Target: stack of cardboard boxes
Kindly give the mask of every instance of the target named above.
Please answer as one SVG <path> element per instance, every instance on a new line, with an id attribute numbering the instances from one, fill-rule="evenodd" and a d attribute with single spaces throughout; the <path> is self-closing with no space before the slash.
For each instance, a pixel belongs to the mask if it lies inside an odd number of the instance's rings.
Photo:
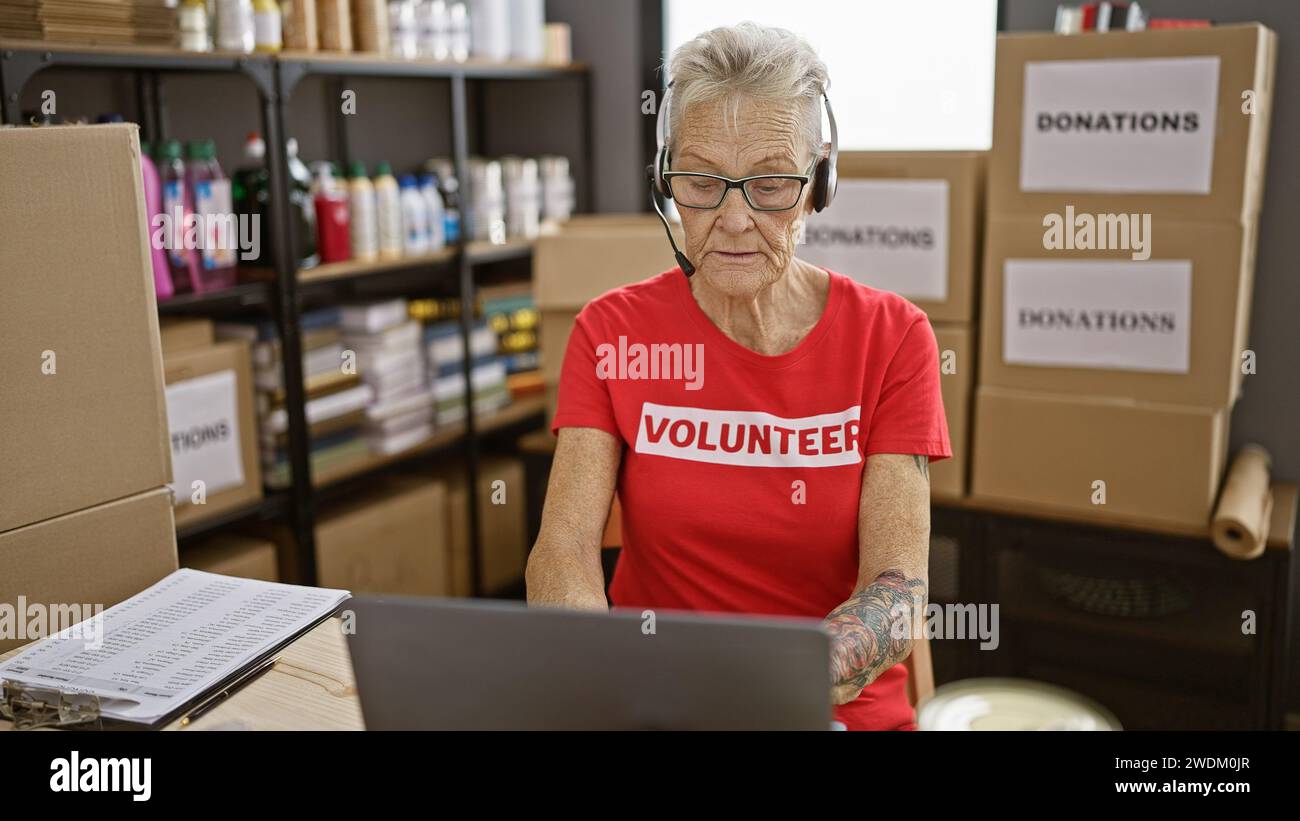
<path id="1" fill-rule="evenodd" d="M 0 653 L 39 636 L 24 629 L 31 614 L 56 614 L 59 607 L 106 608 L 138 592 L 176 569 L 170 461 L 160 345 L 147 234 L 136 125 L 0 129 L 0 269 L 5 273 L 4 297 L 0 301 L 0 420 L 0 606 L 11 618 L 0 620 Z"/>
<path id="2" fill-rule="evenodd" d="M 1230 412 L 1250 368 L 1247 337 L 1257 220 L 1262 193 L 1274 59 L 1273 32 L 1253 24 L 1186 30 L 1072 35 L 1006 35 L 998 42 L 994 139 L 989 176 L 989 223 L 985 253 L 982 346 L 975 420 L 973 495 L 1003 505 L 1109 521 L 1191 530 L 1205 528 L 1225 466 Z"/>
<path id="3" fill-rule="evenodd" d="M 873 287 L 898 293 L 924 310 L 932 323 L 939 349 L 942 397 L 951 440 L 952 457 L 931 466 L 931 493 L 935 499 L 956 499 L 966 496 L 970 405 L 975 379 L 979 253 L 982 224 L 984 154 L 977 152 L 846 152 L 839 154 L 837 195 L 830 209 L 809 218 L 798 256 Z"/>

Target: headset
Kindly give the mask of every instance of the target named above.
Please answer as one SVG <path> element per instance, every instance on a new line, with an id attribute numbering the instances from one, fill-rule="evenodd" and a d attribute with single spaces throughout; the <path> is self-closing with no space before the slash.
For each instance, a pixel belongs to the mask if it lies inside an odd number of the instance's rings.
<path id="1" fill-rule="evenodd" d="M 657 147 L 654 164 L 646 168 L 652 206 L 663 224 L 677 262 L 687 277 L 694 275 L 695 267 L 677 246 L 668 222 L 655 197 L 656 192 L 666 200 L 672 200 L 671 188 L 663 175 L 669 170 L 670 156 L 669 144 L 670 140 L 669 127 L 671 99 L 674 82 L 670 81 L 666 89 L 657 115 L 656 132 Z M 838 135 L 836 122 L 829 98 L 823 90 L 822 98 L 829 125 L 830 137 L 830 147 L 828 155 L 819 159 L 813 173 L 811 197 L 814 211 L 820 212 L 830 205 L 834 198 L 837 188 Z"/>

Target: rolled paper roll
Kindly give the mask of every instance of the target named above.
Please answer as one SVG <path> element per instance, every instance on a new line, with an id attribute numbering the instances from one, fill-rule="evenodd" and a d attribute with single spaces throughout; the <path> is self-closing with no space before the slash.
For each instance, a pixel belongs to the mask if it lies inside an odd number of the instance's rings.
<path id="1" fill-rule="evenodd" d="M 1251 444 L 1244 447 L 1238 454 L 1227 475 L 1218 505 L 1212 518 L 1211 527 L 1212 540 L 1220 551 L 1232 558 L 1245 559 L 1258 558 L 1265 549 L 1273 503 L 1270 491 L 1270 476 L 1271 458 L 1263 447 Z"/>

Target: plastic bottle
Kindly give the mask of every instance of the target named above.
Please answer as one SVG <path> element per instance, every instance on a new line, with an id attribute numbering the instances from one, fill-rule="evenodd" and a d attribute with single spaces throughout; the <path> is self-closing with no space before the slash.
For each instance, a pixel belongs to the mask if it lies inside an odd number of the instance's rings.
<path id="1" fill-rule="evenodd" d="M 445 227 L 442 197 L 437 184 L 437 177 L 433 174 L 427 172 L 420 175 L 419 180 L 420 192 L 425 201 L 428 232 L 428 250 L 435 251 L 445 247 Z"/>
<path id="2" fill-rule="evenodd" d="M 402 216 L 403 238 L 403 253 L 407 256 L 416 256 L 428 253 L 429 246 L 427 205 L 414 176 L 409 174 L 403 174 L 398 181 Z"/>
<path id="3" fill-rule="evenodd" d="M 255 50 L 261 52 L 275 53 L 280 51 L 282 47 L 281 11 L 275 0 L 252 0 L 254 31 Z"/>
<path id="4" fill-rule="evenodd" d="M 377 216 L 376 191 L 371 181 L 367 178 L 364 164 L 355 161 L 350 167 L 349 194 L 351 210 L 351 241 L 353 258 L 370 262 L 379 256 L 380 229 Z"/>
<path id="5" fill-rule="evenodd" d="M 150 239 L 151 258 L 156 297 L 160 302 L 173 296 L 174 291 L 165 251 L 162 243 L 153 241 L 156 232 L 160 240 L 163 235 L 159 230 L 162 222 L 156 218 L 162 213 L 162 195 L 160 178 L 156 167 L 150 157 L 152 146 L 147 142 L 141 142 L 140 160 L 148 223 L 147 233 Z"/>
<path id="6" fill-rule="evenodd" d="M 342 262 L 351 259 L 350 221 L 348 197 L 335 181 L 328 164 L 322 162 L 318 167 L 314 198 L 319 254 L 321 263 Z"/>
<path id="7" fill-rule="evenodd" d="M 218 49 L 245 53 L 253 51 L 256 44 L 252 0 L 216 0 L 216 20 L 217 28 L 215 41 Z"/>
<path id="8" fill-rule="evenodd" d="M 184 0 L 177 14 L 179 37 L 179 49 L 192 52 L 207 52 L 212 50 L 212 39 L 209 33 L 209 20 L 205 0 Z"/>
<path id="9" fill-rule="evenodd" d="M 231 226 L 231 218 L 234 214 L 230 181 L 226 179 L 215 157 L 215 145 L 212 140 L 192 141 L 189 145 L 189 162 L 186 169 L 195 213 L 200 219 L 199 277 L 194 284 L 195 291 L 201 293 L 232 287 L 236 282 L 236 259 L 240 244 L 238 220 Z"/>
<path id="10" fill-rule="evenodd" d="M 165 230 L 163 235 L 174 293 L 188 293 L 194 290 L 194 282 L 197 278 L 197 265 L 193 250 L 185 248 L 184 233 L 186 222 L 190 219 L 192 211 L 187 194 L 186 174 L 180 141 L 168 140 L 161 145 L 158 154 Z"/>
<path id="11" fill-rule="evenodd" d="M 253 219 L 256 215 L 259 231 L 258 254 L 246 262 L 255 266 L 270 266 L 274 258 L 271 246 L 272 233 L 269 229 L 269 175 L 265 166 L 265 143 L 258 133 L 252 132 L 246 138 L 244 150 L 244 164 L 234 171 L 231 176 L 233 202 L 240 218 L 245 220 L 252 230 Z"/>
<path id="12" fill-rule="evenodd" d="M 312 174 L 299 157 L 297 139 L 291 138 L 286 141 L 287 169 L 291 183 L 289 193 L 292 214 L 296 222 L 298 244 L 297 251 L 297 260 L 299 268 L 312 268 L 319 262 L 314 204 L 312 198 Z"/>
<path id="13" fill-rule="evenodd" d="M 450 160 L 443 158 L 438 158 L 429 161 L 426 167 L 436 175 L 443 202 L 444 244 L 456 244 L 460 239 L 461 217 L 459 187 L 459 181 L 455 173 L 454 166 Z"/>
<path id="14" fill-rule="evenodd" d="M 400 195 L 396 179 L 392 176 L 391 167 L 387 162 L 382 162 L 378 164 L 374 185 L 378 231 L 378 248 L 380 258 L 389 259 L 402 257 L 403 238 Z"/>

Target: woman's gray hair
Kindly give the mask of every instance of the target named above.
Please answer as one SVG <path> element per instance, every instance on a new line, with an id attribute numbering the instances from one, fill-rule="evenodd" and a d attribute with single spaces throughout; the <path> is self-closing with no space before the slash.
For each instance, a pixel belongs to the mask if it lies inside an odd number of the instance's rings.
<path id="1" fill-rule="evenodd" d="M 672 88 L 669 116 L 670 143 L 675 140 L 683 113 L 694 103 L 722 100 L 733 121 L 737 106 L 743 98 L 796 102 L 810 162 L 822 154 L 821 98 L 829 84 L 827 68 L 811 46 L 804 40 L 788 30 L 744 22 L 734 26 L 716 28 L 699 35 L 681 46 L 671 56 L 668 67 Z"/>

